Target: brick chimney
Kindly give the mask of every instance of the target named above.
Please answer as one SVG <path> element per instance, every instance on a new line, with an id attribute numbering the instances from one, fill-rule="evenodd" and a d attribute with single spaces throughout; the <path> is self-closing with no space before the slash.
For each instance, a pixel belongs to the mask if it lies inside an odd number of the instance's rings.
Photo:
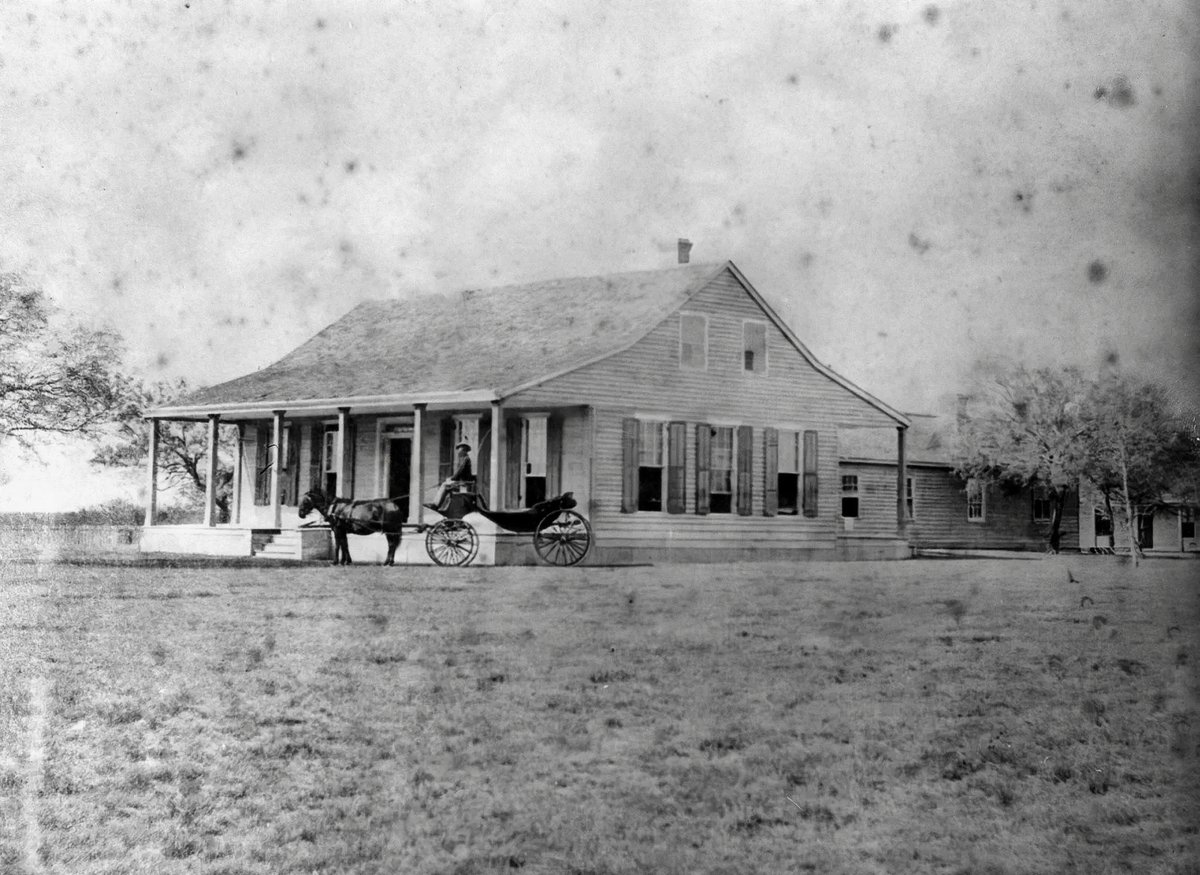
<path id="1" fill-rule="evenodd" d="M 678 264 L 685 264 L 689 263 L 690 251 L 693 245 L 690 240 L 683 238 L 678 238 Z"/>

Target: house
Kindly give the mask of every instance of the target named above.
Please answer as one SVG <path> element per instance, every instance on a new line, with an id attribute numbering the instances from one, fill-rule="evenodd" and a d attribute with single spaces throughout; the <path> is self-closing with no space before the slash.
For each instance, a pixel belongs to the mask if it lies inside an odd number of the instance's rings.
<path id="1" fill-rule="evenodd" d="M 956 416 L 909 414 L 905 486 L 906 530 L 913 550 L 1046 550 L 1052 521 L 1052 502 L 1043 491 L 1027 488 L 1012 490 L 998 484 L 964 479 L 956 474 L 955 442 Z M 896 480 L 896 462 L 885 443 L 874 432 L 857 430 L 843 432 L 839 465 L 842 501 L 840 510 L 841 524 L 846 531 L 864 534 L 886 530 L 891 523 L 890 504 Z M 1069 492 L 1060 523 L 1060 551 L 1078 550 L 1080 525 L 1078 492 Z"/>
<path id="2" fill-rule="evenodd" d="M 874 520 L 869 533 L 844 532 L 838 445 L 844 430 L 878 430 L 902 472 L 906 417 L 819 363 L 733 263 L 689 264 L 681 241 L 680 264 L 669 269 L 537 282 L 494 289 L 363 303 L 276 363 L 147 413 L 153 442 L 160 420 L 207 421 L 212 443 L 221 429 L 236 429 L 238 452 L 232 522 L 216 525 L 210 495 L 205 526 L 148 526 L 142 549 L 242 555 L 263 552 L 309 558 L 329 549 L 326 531 L 300 527 L 298 498 L 314 486 L 343 497 L 407 496 L 409 524 L 430 523 L 440 517 L 422 505 L 450 469 L 452 448 L 462 441 L 473 447 L 478 490 L 493 508 L 520 509 L 558 492 L 573 491 L 595 534 L 589 563 L 908 555 L 896 497 L 891 521 Z M 480 564 L 531 562 L 530 538 L 504 532 L 476 515 L 468 518 L 480 533 Z M 384 549 L 382 537 L 352 539 L 355 560 L 377 559 Z M 406 534 L 396 561 L 427 562 L 421 538 Z"/>
<path id="3" fill-rule="evenodd" d="M 1200 545 L 1196 533 L 1196 520 L 1200 513 L 1200 507 L 1190 502 L 1169 499 L 1151 506 L 1141 506 L 1134 509 L 1134 521 L 1138 545 L 1148 555 L 1175 553 L 1200 553 Z M 1096 490 L 1085 486 L 1081 488 L 1080 547 L 1084 552 L 1129 552 L 1128 528 L 1121 507 L 1111 507 Z"/>

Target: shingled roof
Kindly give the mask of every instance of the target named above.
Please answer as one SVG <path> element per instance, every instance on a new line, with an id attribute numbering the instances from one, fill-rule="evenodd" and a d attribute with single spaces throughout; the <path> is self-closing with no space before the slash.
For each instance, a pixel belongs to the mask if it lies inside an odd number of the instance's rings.
<path id="1" fill-rule="evenodd" d="M 674 311 L 730 263 L 681 265 L 669 269 L 551 280 L 461 293 L 364 302 L 277 362 L 253 373 L 198 391 L 148 415 L 178 414 L 223 408 L 296 407 L 295 402 L 390 397 L 498 397 L 519 386 L 568 371 L 628 347 Z"/>

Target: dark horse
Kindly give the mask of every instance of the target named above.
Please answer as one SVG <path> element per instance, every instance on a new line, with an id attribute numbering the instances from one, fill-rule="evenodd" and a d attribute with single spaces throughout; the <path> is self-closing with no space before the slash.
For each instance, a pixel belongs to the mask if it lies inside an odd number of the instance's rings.
<path id="1" fill-rule="evenodd" d="M 302 498 L 298 509 L 299 517 L 304 518 L 315 509 L 320 513 L 330 527 L 334 540 L 333 564 L 352 564 L 347 541 L 348 534 L 363 535 L 383 533 L 389 545 L 385 565 L 393 565 L 395 552 L 401 541 L 403 524 L 408 517 L 407 496 L 354 501 L 340 498 L 328 499 L 322 491 L 314 489 L 308 492 Z"/>

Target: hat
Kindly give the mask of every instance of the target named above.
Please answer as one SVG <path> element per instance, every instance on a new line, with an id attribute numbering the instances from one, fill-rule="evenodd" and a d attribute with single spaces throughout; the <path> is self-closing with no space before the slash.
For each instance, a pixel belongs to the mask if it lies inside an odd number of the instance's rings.
<path id="1" fill-rule="evenodd" d="M 460 449 L 465 448 L 469 452 L 471 451 L 471 447 L 468 443 L 462 442 L 455 445 L 455 449 Z"/>

